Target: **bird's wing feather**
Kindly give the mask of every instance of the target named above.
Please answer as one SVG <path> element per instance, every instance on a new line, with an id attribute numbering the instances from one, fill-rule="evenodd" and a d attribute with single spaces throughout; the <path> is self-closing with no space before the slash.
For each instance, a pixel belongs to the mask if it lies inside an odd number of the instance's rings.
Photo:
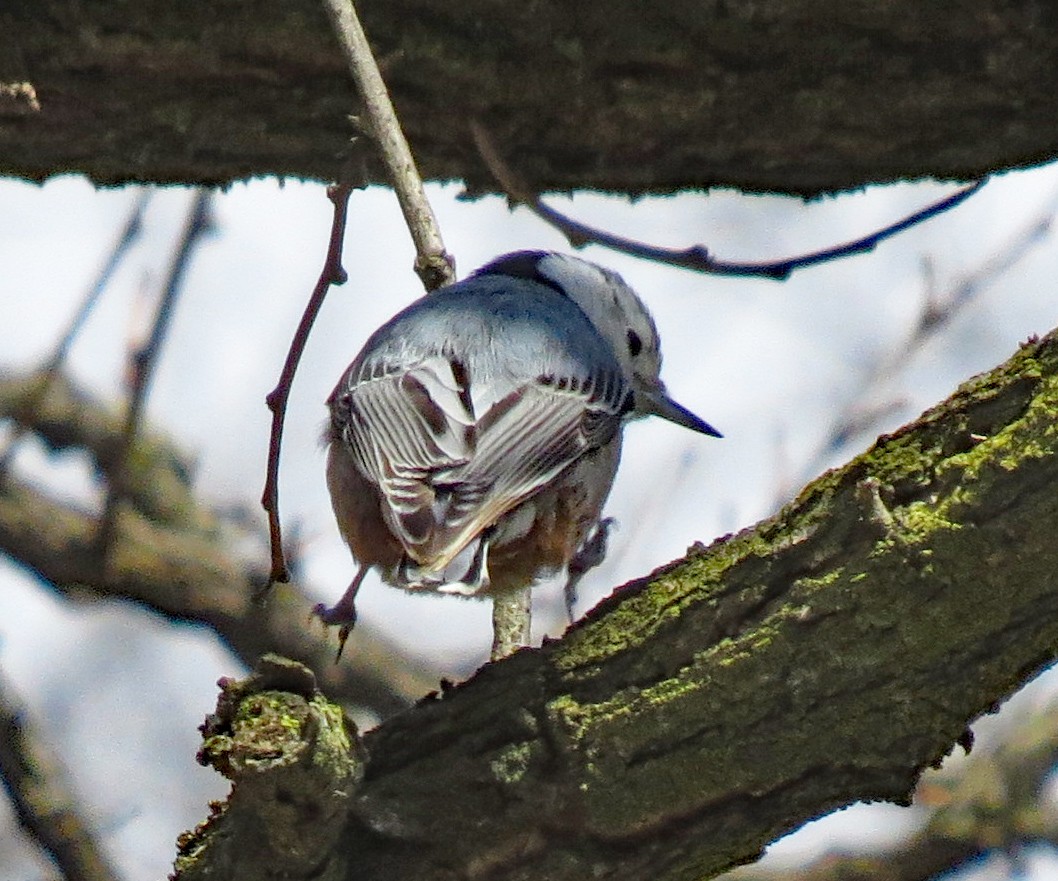
<path id="1" fill-rule="evenodd" d="M 437 500 L 431 481 L 432 474 L 466 464 L 473 454 L 475 435 L 473 410 L 458 381 L 458 370 L 449 359 L 438 356 L 424 359 L 410 369 L 373 375 L 353 384 L 336 405 L 341 409 L 341 431 L 361 472 L 381 490 L 389 506 L 388 522 L 407 551 L 416 559 L 429 547 L 434 531 L 434 511 Z"/>
<path id="2" fill-rule="evenodd" d="M 435 483 L 451 493 L 451 504 L 443 521 L 437 524 L 434 546 L 434 568 L 443 568 L 477 535 L 548 484 L 602 438 L 584 431 L 592 422 L 587 416 L 597 408 L 580 395 L 558 392 L 537 384 L 528 384 L 506 396 L 489 411 L 478 425 L 477 448 L 474 456 L 466 465 L 436 476 Z M 607 441 L 617 429 L 620 417 L 611 413 Z"/>
<path id="3" fill-rule="evenodd" d="M 342 431 L 363 474 L 379 488 L 388 503 L 387 521 L 410 556 L 425 569 L 440 572 L 483 530 L 545 486 L 588 449 L 606 443 L 618 429 L 627 394 L 623 379 L 614 373 L 585 383 L 545 376 L 511 388 L 482 413 L 475 413 L 463 368 L 449 357 L 438 355 L 424 359 L 409 370 L 369 376 L 347 390 L 348 412 Z"/>

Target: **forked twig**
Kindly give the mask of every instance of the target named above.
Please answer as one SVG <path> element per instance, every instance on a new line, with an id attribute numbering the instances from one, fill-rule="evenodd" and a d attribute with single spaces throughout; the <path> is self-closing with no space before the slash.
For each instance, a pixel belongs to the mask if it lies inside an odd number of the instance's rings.
<path id="1" fill-rule="evenodd" d="M 370 132 L 376 142 L 388 172 L 417 251 L 415 268 L 427 292 L 455 280 L 454 261 L 445 249 L 436 218 L 426 196 L 421 178 L 352 0 L 324 0 L 352 75 L 364 103 Z"/>
<path id="2" fill-rule="evenodd" d="M 513 202 L 524 205 L 540 218 L 564 234 L 572 247 L 580 248 L 590 244 L 597 244 L 618 252 L 660 263 L 703 273 L 739 277 L 758 277 L 780 281 L 789 277 L 793 271 L 839 258 L 872 251 L 879 243 L 956 206 L 982 187 L 986 180 L 979 180 L 903 219 L 866 236 L 826 249 L 780 260 L 756 263 L 729 262 L 715 259 L 703 245 L 696 245 L 683 249 L 656 246 L 617 235 L 577 221 L 550 207 L 518 177 L 501 156 L 489 133 L 479 120 L 471 120 L 471 132 L 482 159 L 499 185 Z"/>
<path id="3" fill-rule="evenodd" d="M 417 252 L 415 269 L 427 291 L 455 281 L 454 261 L 445 250 L 438 224 L 364 31 L 351 0 L 325 0 L 325 5 L 366 111 L 366 126 L 377 145 L 387 169 Z M 280 379 L 266 400 L 273 415 L 266 482 L 261 502 L 268 514 L 271 555 L 270 584 L 289 581 L 289 573 L 284 554 L 278 504 L 278 469 L 284 418 L 291 385 L 309 333 L 330 285 L 342 283 L 346 277 L 341 265 L 342 243 L 351 184 L 339 183 L 328 188 L 328 195 L 334 205 L 334 215 L 326 261 L 291 345 Z"/>
<path id="4" fill-rule="evenodd" d="M 211 210 L 211 190 L 199 187 L 194 197 L 182 235 L 172 259 L 165 285 L 148 339 L 131 357 L 132 375 L 131 385 L 123 429 L 109 474 L 107 498 L 96 537 L 97 548 L 104 560 L 113 541 L 118 511 L 128 492 L 130 452 L 135 444 L 155 365 L 170 324 L 174 305 L 193 251 L 201 237 L 213 229 Z"/>
<path id="5" fill-rule="evenodd" d="M 284 420 L 292 382 L 312 328 L 330 286 L 343 284 L 348 279 L 342 264 L 342 253 L 347 216 L 348 201 L 353 188 L 351 183 L 343 182 L 328 186 L 327 195 L 333 205 L 333 216 L 326 258 L 318 280 L 293 338 L 276 387 L 266 396 L 266 403 L 272 415 L 266 482 L 262 497 L 262 504 L 268 516 L 271 558 L 270 584 L 290 581 L 283 548 L 278 502 L 278 473 Z"/>

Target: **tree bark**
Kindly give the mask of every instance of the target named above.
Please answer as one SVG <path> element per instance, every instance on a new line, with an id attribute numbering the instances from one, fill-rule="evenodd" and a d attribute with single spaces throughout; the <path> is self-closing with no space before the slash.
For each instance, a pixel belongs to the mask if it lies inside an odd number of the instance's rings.
<path id="1" fill-rule="evenodd" d="M 1053 97 L 1058 91 L 1058 15 L 1053 4 L 1015 0 L 896 0 L 886 3 L 834 3 L 829 0 L 706 0 L 658 3 L 594 0 L 572 4 L 429 0 L 362 0 L 358 5 L 415 154 L 427 180 L 464 180 L 472 192 L 494 191 L 496 185 L 474 147 L 469 122 L 480 120 L 518 176 L 541 190 L 595 189 L 634 194 L 723 186 L 814 195 L 873 183 L 929 177 L 966 179 L 1047 161 L 1058 155 L 1058 134 Z M 41 2 L 3 3 L 0 20 L 0 174 L 33 179 L 77 171 L 104 185 L 132 181 L 219 183 L 266 174 L 334 180 L 349 160 L 356 96 L 319 0 L 233 0 L 206 4 Z M 388 182 L 371 149 L 363 156 L 367 180 Z"/>
<path id="2" fill-rule="evenodd" d="M 389 879 L 704 879 L 757 856 L 768 842 L 812 818 L 856 800 L 908 801 L 918 776 L 966 738 L 967 726 L 1056 658 L 1058 638 L 1058 331 L 1023 346 L 1006 364 L 965 384 L 954 396 L 838 470 L 824 474 L 778 515 L 620 588 L 562 639 L 485 667 L 473 679 L 388 721 L 364 737 L 365 777 L 346 802 L 349 816 L 332 852 L 310 852 L 299 867 L 284 863 L 284 877 L 331 877 Z M 233 834 L 222 812 L 183 842 L 180 879 L 252 877 L 218 870 L 209 855 Z M 222 760 L 217 762 L 235 781 L 235 798 L 248 781 Z M 263 831 L 251 827 L 245 845 L 254 847 Z M 258 862 L 253 877 L 277 877 Z"/>

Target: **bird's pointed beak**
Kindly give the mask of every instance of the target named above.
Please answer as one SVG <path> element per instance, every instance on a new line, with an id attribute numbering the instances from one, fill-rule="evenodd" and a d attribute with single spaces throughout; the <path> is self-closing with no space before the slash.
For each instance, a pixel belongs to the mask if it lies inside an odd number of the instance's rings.
<path id="1" fill-rule="evenodd" d="M 712 426 L 668 396 L 666 390 L 662 388 L 638 391 L 636 395 L 636 410 L 645 415 L 655 415 L 688 429 L 710 436 L 719 438 L 723 435 Z"/>

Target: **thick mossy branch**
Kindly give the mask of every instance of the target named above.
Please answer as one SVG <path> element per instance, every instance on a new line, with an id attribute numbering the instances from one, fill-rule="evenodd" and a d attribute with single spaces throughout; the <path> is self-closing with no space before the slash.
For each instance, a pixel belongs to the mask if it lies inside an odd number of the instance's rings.
<path id="1" fill-rule="evenodd" d="M 1033 847 L 1058 845 L 1058 813 L 1047 783 L 1058 759 L 1058 717 L 1052 705 L 1043 705 L 1028 713 L 1008 715 L 997 745 L 993 730 L 989 746 L 975 748 L 966 759 L 926 773 L 915 792 L 934 812 L 916 832 L 887 849 L 861 853 L 832 850 L 800 867 L 743 866 L 725 877 L 724 881 L 927 881 L 964 870 L 998 852 L 1012 855 Z"/>
<path id="2" fill-rule="evenodd" d="M 341 846 L 350 856 L 349 879 L 629 879 L 702 879 L 757 856 L 767 842 L 811 818 L 856 800 L 886 799 L 906 803 L 921 771 L 947 754 L 975 717 L 990 710 L 1058 654 L 1058 454 L 1058 333 L 1023 347 L 1007 364 L 966 384 L 953 397 L 842 468 L 824 475 L 777 516 L 619 589 L 563 639 L 488 667 L 470 681 L 389 721 L 364 738 L 370 760 Z"/>
<path id="3" fill-rule="evenodd" d="M 202 727 L 205 742 L 198 758 L 232 781 L 233 787 L 227 802 L 196 830 L 180 838 L 175 877 L 188 881 L 208 878 L 340 881 L 346 874 L 351 855 L 340 845 L 353 792 L 364 771 L 354 725 L 318 692 L 313 674 L 304 666 L 273 656 L 266 656 L 247 680 L 223 682 L 217 710 Z"/>
<path id="4" fill-rule="evenodd" d="M 356 4 L 425 179 L 466 181 L 473 192 L 496 187 L 469 133 L 471 119 L 483 123 L 518 176 L 541 190 L 597 189 L 636 194 L 722 185 L 812 195 L 876 182 L 927 177 L 975 179 L 997 170 L 1047 161 L 1058 155 L 1052 96 L 1058 91 L 1058 30 L 1051 5 L 1013 0 L 898 0 L 863 5 L 819 0 L 642 2 L 498 3 L 491 0 L 361 0 Z M 339 179 L 356 131 L 347 119 L 359 104 L 319 0 L 243 0 L 175 6 L 167 2 L 69 4 L 60 0 L 0 4 L 0 174 L 36 179 L 77 171 L 101 183 L 136 181 L 208 183 L 265 175 Z M 377 162 L 367 169 L 374 183 L 389 183 Z"/>

